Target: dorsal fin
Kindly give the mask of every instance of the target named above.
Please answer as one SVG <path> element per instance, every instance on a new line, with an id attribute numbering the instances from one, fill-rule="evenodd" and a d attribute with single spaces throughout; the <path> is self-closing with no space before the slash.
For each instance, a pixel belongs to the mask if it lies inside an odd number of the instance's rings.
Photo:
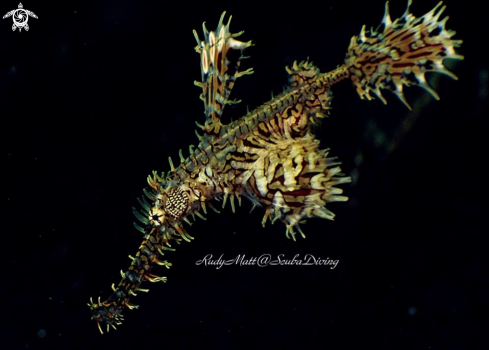
<path id="1" fill-rule="evenodd" d="M 201 66 L 202 82 L 195 81 L 195 85 L 201 87 L 203 91 L 199 98 L 204 101 L 206 121 L 204 127 L 204 131 L 208 133 L 218 134 L 221 124 L 220 118 L 225 105 L 232 103 L 236 103 L 236 101 L 229 101 L 229 96 L 234 85 L 235 80 L 240 76 L 253 73 L 252 68 L 243 71 L 239 71 L 240 62 L 244 57 L 242 53 L 244 49 L 252 45 L 251 41 L 245 42 L 238 41 L 234 38 L 242 34 L 243 32 L 233 34 L 229 32 L 229 27 L 232 16 L 228 20 L 227 25 L 223 23 L 226 12 L 223 12 L 218 25 L 216 31 L 208 31 L 204 22 L 203 25 L 204 41 L 200 40 L 196 31 L 193 32 L 198 44 L 194 49 L 201 55 Z M 236 61 L 232 62 L 227 58 L 228 54 L 231 49 L 240 50 L 240 55 Z"/>

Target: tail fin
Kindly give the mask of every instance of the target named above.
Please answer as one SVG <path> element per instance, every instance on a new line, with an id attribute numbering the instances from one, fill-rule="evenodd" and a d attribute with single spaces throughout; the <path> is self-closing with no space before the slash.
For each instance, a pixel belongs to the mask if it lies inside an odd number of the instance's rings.
<path id="1" fill-rule="evenodd" d="M 391 21 L 389 14 L 388 1 L 385 7 L 385 13 L 381 25 L 375 30 L 366 31 L 364 25 L 359 36 L 353 36 L 345 60 L 352 80 L 361 98 L 370 100 L 375 97 L 370 94 L 373 93 L 386 104 L 386 101 L 382 95 L 380 89 L 387 89 L 393 91 L 406 106 L 410 108 L 403 94 L 403 86 L 417 85 L 428 91 L 435 99 L 439 99 L 438 94 L 430 87 L 425 78 L 425 72 L 435 72 L 445 74 L 454 79 L 458 78 L 443 65 L 443 61 L 447 58 L 460 60 L 464 57 L 455 52 L 455 48 L 461 46 L 462 40 L 456 40 L 450 39 L 455 35 L 455 31 L 444 29 L 449 16 L 439 19 L 446 7 L 440 2 L 429 12 L 419 18 L 414 17 L 408 10 L 412 0 L 408 0 L 407 9 L 401 18 Z"/>

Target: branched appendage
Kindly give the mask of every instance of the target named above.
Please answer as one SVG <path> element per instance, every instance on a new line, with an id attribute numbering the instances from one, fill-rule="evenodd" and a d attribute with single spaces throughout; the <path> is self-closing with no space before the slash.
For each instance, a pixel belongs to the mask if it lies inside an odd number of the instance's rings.
<path id="1" fill-rule="evenodd" d="M 449 16 L 439 19 L 446 7 L 440 2 L 432 10 L 421 17 L 417 18 L 408 11 L 412 0 L 408 0 L 408 7 L 402 17 L 392 21 L 389 14 L 388 2 L 386 3 L 384 16 L 381 25 L 375 30 L 366 31 L 364 25 L 359 36 L 353 36 L 345 60 L 345 65 L 361 98 L 369 100 L 374 98 L 372 93 L 385 103 L 387 103 L 381 93 L 381 89 L 391 90 L 410 109 L 403 93 L 403 86 L 417 85 L 429 92 L 436 99 L 440 99 L 435 90 L 431 88 L 426 80 L 425 73 L 430 72 L 445 74 L 452 78 L 457 79 L 455 75 L 446 68 L 442 62 L 446 59 L 462 60 L 463 56 L 456 53 L 454 49 L 461 46 L 463 40 L 454 40 L 455 31 L 444 29 Z"/>
<path id="2" fill-rule="evenodd" d="M 160 277 L 150 273 L 153 265 L 156 264 L 169 268 L 172 264 L 165 260 L 159 260 L 159 256 L 163 255 L 165 250 L 173 250 L 168 242 L 171 240 L 179 241 L 176 235 L 175 228 L 169 225 L 162 229 L 161 224 L 161 218 L 151 209 L 147 221 L 153 220 L 152 224 L 147 225 L 149 232 L 145 237 L 135 257 L 129 256 L 132 262 L 129 268 L 126 272 L 121 272 L 122 278 L 117 287 L 112 284 L 113 294 L 106 300 L 101 303 L 100 296 L 95 303 L 91 297 L 89 305 L 92 312 L 92 319 L 96 321 L 98 328 L 102 334 L 102 326 L 106 325 L 108 332 L 111 326 L 116 330 L 116 325 L 120 325 L 123 320 L 122 311 L 124 307 L 131 309 L 137 309 L 138 305 L 133 305 L 129 301 L 132 296 L 136 296 L 138 292 L 146 292 L 149 290 L 140 288 L 141 283 L 146 280 L 152 282 L 166 282 L 166 277 Z M 156 226 L 157 222 L 161 226 Z M 152 226 L 151 230 L 148 226 Z"/>
<path id="3" fill-rule="evenodd" d="M 122 310 L 126 307 L 131 310 L 139 307 L 130 303 L 130 298 L 140 292 L 150 291 L 139 287 L 143 281 L 156 282 L 166 282 L 166 277 L 160 277 L 151 273 L 151 269 L 155 264 L 169 268 L 172 264 L 165 260 L 159 260 L 165 251 L 173 251 L 171 242 L 179 243 L 182 239 L 189 242 L 193 239 L 186 231 L 182 224 L 184 222 L 191 224 L 187 217 L 204 217 L 199 213 L 200 209 L 206 210 L 205 202 L 210 198 L 208 190 L 202 189 L 194 182 L 188 181 L 177 184 L 177 179 L 184 176 L 174 171 L 171 176 L 163 180 L 164 176 L 158 176 L 155 171 L 147 180 L 152 189 L 144 191 L 145 196 L 149 199 L 150 203 L 144 197 L 139 200 L 142 207 L 141 212 L 133 208 L 133 212 L 142 225 L 134 223 L 135 227 L 144 234 L 144 238 L 135 256 L 128 256 L 132 261 L 127 271 L 121 273 L 122 278 L 117 287 L 112 285 L 113 293 L 107 300 L 101 301 L 99 297 L 95 303 L 91 297 L 89 305 L 92 312 L 92 319 L 95 320 L 101 333 L 103 333 L 102 327 L 106 326 L 108 331 L 111 327 L 115 329 L 123 321 Z M 179 167 L 180 172 L 184 171 Z"/>

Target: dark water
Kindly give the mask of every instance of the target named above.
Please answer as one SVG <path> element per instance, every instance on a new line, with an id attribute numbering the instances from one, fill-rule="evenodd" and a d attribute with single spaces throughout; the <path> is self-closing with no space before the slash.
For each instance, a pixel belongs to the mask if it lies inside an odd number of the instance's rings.
<path id="1" fill-rule="evenodd" d="M 255 41 L 242 67 L 254 67 L 255 74 L 239 79 L 231 96 L 244 102 L 225 109 L 226 120 L 235 119 L 281 91 L 286 82 L 285 66 L 308 57 L 324 72 L 341 64 L 351 36 L 358 34 L 362 24 L 376 26 L 383 16 L 384 2 L 301 1 L 295 4 L 254 2 L 167 2 L 91 1 L 54 3 L 23 2 L 39 19 L 29 18 L 29 31 L 11 31 L 12 18 L 0 21 L 0 109 L 3 152 L 3 226 L 1 231 L 0 324 L 0 349 L 105 349 L 109 348 L 222 349 L 248 348 L 349 349 L 487 349 L 488 279 L 486 239 L 487 191 L 485 165 L 487 157 L 487 109 L 489 66 L 484 50 L 489 36 L 483 12 L 465 2 L 447 1 L 448 28 L 455 29 L 464 43 L 460 51 L 467 59 L 450 67 L 460 78 L 430 77 L 442 100 L 436 101 L 417 87 L 406 89 L 406 97 L 415 109 L 411 114 L 390 92 L 384 93 L 389 103 L 361 101 L 349 82 L 335 85 L 332 116 L 317 130 L 318 139 L 343 161 L 342 169 L 356 180 L 343 188 L 350 201 L 329 206 L 337 215 L 336 221 L 311 220 L 303 227 L 308 239 L 287 240 L 281 223 L 261 228 L 262 211 L 249 212 L 251 205 L 246 200 L 235 215 L 228 207 L 187 229 L 196 241 L 182 244 L 166 257 L 175 265 L 169 270 L 158 268 L 153 272 L 169 277 L 167 284 L 148 284 L 151 291 L 134 299 L 140 310 L 124 312 L 126 320 L 116 332 L 100 335 L 86 305 L 90 296 L 106 298 L 139 245 L 141 236 L 133 227 L 133 211 L 151 170 L 168 171 L 167 157 L 178 159 L 178 150 L 196 142 L 194 121 L 203 122 L 203 108 L 193 81 L 201 77 L 192 29 L 201 30 L 202 20 L 213 30 L 223 10 L 233 15 L 232 32 L 245 30 L 242 39 Z M 266 254 L 291 258 L 308 254 L 322 260 L 338 260 L 334 270 L 329 266 L 214 266 L 195 265 L 208 254 L 233 259 L 240 254 L 250 258 Z M 436 1 L 415 1 L 411 12 L 420 16 L 436 5 Z M 392 18 L 402 15 L 405 2 L 391 2 Z M 17 2 L 1 2 L 1 13 L 17 8 Z"/>

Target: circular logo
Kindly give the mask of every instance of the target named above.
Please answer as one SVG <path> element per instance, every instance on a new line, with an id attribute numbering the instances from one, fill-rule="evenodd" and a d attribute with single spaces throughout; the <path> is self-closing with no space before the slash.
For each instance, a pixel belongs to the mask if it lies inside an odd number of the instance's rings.
<path id="1" fill-rule="evenodd" d="M 13 18 L 14 24 L 18 27 L 24 27 L 27 22 L 29 17 L 25 9 L 18 9 L 16 10 L 15 10 L 12 16 Z"/>

